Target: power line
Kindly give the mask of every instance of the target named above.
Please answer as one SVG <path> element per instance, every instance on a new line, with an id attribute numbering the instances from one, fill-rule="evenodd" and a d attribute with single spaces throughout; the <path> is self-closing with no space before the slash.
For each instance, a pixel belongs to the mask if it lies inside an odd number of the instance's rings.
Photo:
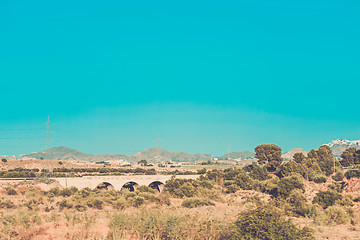
<path id="1" fill-rule="evenodd" d="M 51 133 L 52 133 L 51 129 L 51 125 L 53 125 L 53 123 L 51 123 L 50 118 L 48 115 L 48 119 L 46 123 L 45 122 L 46 128 L 46 132 L 47 138 L 46 136 L 47 147 L 48 154 L 49 156 L 49 160 L 51 157 Z"/>

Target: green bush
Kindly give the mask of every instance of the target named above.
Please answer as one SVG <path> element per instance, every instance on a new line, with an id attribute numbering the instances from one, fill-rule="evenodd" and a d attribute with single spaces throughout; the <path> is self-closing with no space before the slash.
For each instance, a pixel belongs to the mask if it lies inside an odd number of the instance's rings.
<path id="1" fill-rule="evenodd" d="M 7 194 L 10 195 L 17 195 L 17 193 L 15 189 L 11 187 L 7 187 L 6 190 Z"/>
<path id="2" fill-rule="evenodd" d="M 310 207 L 307 203 L 306 197 L 305 196 L 303 192 L 299 189 L 296 189 L 292 191 L 289 196 L 286 200 L 290 205 L 291 207 L 291 211 L 305 217 L 306 215 L 307 217 L 310 213 Z"/>
<path id="3" fill-rule="evenodd" d="M 312 172 L 314 173 L 310 173 L 309 176 L 309 181 L 314 181 L 316 183 L 325 183 L 327 180 L 327 178 L 324 173 L 320 172 Z"/>
<path id="4" fill-rule="evenodd" d="M 350 170 L 349 170 L 345 173 L 345 177 L 348 179 L 349 179 L 353 177 L 360 178 L 360 169 L 352 169 Z"/>
<path id="5" fill-rule="evenodd" d="M 337 200 L 341 200 L 342 198 L 342 196 L 338 193 L 334 191 L 329 190 L 327 191 L 321 191 L 317 193 L 313 200 L 313 204 L 317 203 L 318 204 L 325 209 L 330 206 L 334 205 Z"/>
<path id="6" fill-rule="evenodd" d="M 185 196 L 189 197 L 193 196 L 194 192 L 195 192 L 195 188 L 192 184 L 192 182 L 195 180 L 187 179 L 177 179 L 172 177 L 170 180 L 166 181 L 165 185 L 164 186 L 164 191 L 169 192 L 172 196 L 181 198 Z"/>
<path id="7" fill-rule="evenodd" d="M 240 190 L 240 187 L 237 185 L 232 183 L 235 181 L 228 181 L 226 182 L 225 183 L 226 189 L 226 193 L 235 193 L 236 191 Z"/>
<path id="8" fill-rule="evenodd" d="M 129 202 L 133 205 L 131 206 L 138 207 L 144 203 L 145 201 L 143 197 L 139 196 L 134 196 L 136 197 L 129 198 Z"/>
<path id="9" fill-rule="evenodd" d="M 344 177 L 344 173 L 341 171 L 336 171 L 335 175 L 332 176 L 332 178 L 336 181 L 342 181 Z"/>
<path id="10" fill-rule="evenodd" d="M 267 170 L 262 167 L 261 167 L 258 165 L 254 164 L 253 166 L 252 164 L 252 169 L 249 174 L 250 177 L 257 180 L 265 180 L 271 178 L 268 173 Z"/>
<path id="11" fill-rule="evenodd" d="M 83 189 L 78 192 L 83 198 L 87 198 L 91 193 L 91 189 L 87 188 L 85 188 Z"/>
<path id="12" fill-rule="evenodd" d="M 329 190 L 331 190 L 335 191 L 339 193 L 342 193 L 344 185 L 345 185 L 345 182 L 335 182 L 333 183 L 328 186 Z"/>
<path id="13" fill-rule="evenodd" d="M 85 205 L 77 204 L 79 205 L 75 205 L 75 209 L 79 211 L 79 212 L 83 212 L 87 210 L 87 207 Z"/>
<path id="14" fill-rule="evenodd" d="M 306 228 L 302 229 L 297 228 L 294 224 L 290 221 L 285 220 L 282 216 L 274 207 L 268 205 L 266 206 L 261 206 L 254 210 L 245 211 L 241 213 L 231 228 L 231 235 L 230 239 L 232 240 L 245 239 L 243 240 L 258 239 L 266 239 L 289 240 L 308 239 L 312 239 L 312 234 L 310 230 Z"/>
<path id="15" fill-rule="evenodd" d="M 93 199 L 92 201 L 88 202 L 89 203 L 87 204 L 90 208 L 91 207 L 98 209 L 102 209 L 104 202 L 102 200 L 98 199 Z"/>
<path id="16" fill-rule="evenodd" d="M 345 224 L 349 223 L 351 219 L 348 213 L 344 207 L 338 206 L 329 206 L 325 211 L 327 224 Z"/>
<path id="17" fill-rule="evenodd" d="M 60 189 L 59 195 L 65 197 L 70 197 L 72 195 L 72 191 L 70 189 L 66 188 L 61 190 Z"/>
<path id="18" fill-rule="evenodd" d="M 65 199 L 61 200 L 63 201 L 58 202 L 58 203 L 60 210 L 63 210 L 65 208 L 72 208 L 73 206 L 74 205 Z"/>
<path id="19" fill-rule="evenodd" d="M 181 205 L 184 207 L 189 208 L 193 208 L 203 206 L 214 206 L 215 204 L 211 201 L 207 199 L 197 198 L 188 198 L 184 200 Z"/>
<path id="20" fill-rule="evenodd" d="M 302 181 L 302 177 L 298 175 L 294 175 L 286 177 L 285 177 L 281 179 L 278 183 L 276 192 L 278 196 L 281 196 L 285 198 L 289 196 L 292 190 L 297 189 L 304 191 L 304 186 Z"/>
<path id="21" fill-rule="evenodd" d="M 150 187 L 143 185 L 144 186 L 139 186 L 136 190 L 139 192 L 147 192 L 155 194 L 156 191 Z"/>

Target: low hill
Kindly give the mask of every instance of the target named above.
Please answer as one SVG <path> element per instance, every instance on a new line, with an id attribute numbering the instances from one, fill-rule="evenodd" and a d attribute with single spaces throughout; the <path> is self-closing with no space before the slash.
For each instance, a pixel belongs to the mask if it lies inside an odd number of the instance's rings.
<path id="1" fill-rule="evenodd" d="M 244 151 L 240 152 L 234 152 L 228 153 L 220 157 L 220 159 L 242 159 L 240 160 L 250 159 L 254 158 L 255 154 L 255 153 L 248 151 Z"/>
<path id="2" fill-rule="evenodd" d="M 288 160 L 292 160 L 295 153 L 303 153 L 306 157 L 307 153 L 307 152 L 301 148 L 294 148 L 287 152 L 282 155 L 283 158 Z"/>
<path id="3" fill-rule="evenodd" d="M 160 162 L 173 161 L 178 161 L 191 162 L 201 160 L 210 160 L 214 157 L 210 154 L 200 154 L 202 153 L 191 154 L 183 152 L 170 152 L 162 149 L 156 148 L 151 148 L 133 155 L 106 154 L 102 155 L 93 155 L 84 153 L 76 150 L 62 146 L 53 148 L 50 151 L 46 150 L 40 152 L 36 152 L 28 154 L 20 155 L 19 158 L 33 158 L 38 159 L 43 158 L 43 159 L 66 160 L 93 161 L 93 162 L 100 161 L 118 160 L 122 159 L 133 163 L 144 159 L 150 162 L 156 163 Z"/>

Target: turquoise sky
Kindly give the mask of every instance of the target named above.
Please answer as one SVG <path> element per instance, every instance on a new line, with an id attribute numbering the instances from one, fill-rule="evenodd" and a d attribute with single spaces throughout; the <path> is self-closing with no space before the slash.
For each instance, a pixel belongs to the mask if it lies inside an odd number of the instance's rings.
<path id="1" fill-rule="evenodd" d="M 94 1 L 90 0 L 66 1 L 24 1 L 2 0 L 0 4 L 0 88 L 2 97 L 0 103 L 0 154 L 17 154 L 43 150 L 45 146 L 44 123 L 49 115 L 54 123 L 53 146 L 63 145 L 89 153 L 132 153 L 156 146 L 159 134 L 162 148 L 172 151 L 212 153 L 217 156 L 226 153 L 228 143 L 233 151 L 252 150 L 261 143 L 276 143 L 286 151 L 297 146 L 309 150 L 337 138 L 360 139 L 360 113 L 359 109 L 360 69 L 360 1 L 311 0 L 291 1 L 280 0 L 218 1 Z"/>

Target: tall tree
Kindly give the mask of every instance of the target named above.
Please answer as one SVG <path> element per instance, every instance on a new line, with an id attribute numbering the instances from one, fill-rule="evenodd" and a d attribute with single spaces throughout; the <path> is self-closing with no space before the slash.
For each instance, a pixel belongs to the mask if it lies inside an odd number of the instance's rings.
<path id="1" fill-rule="evenodd" d="M 258 164 L 265 165 L 268 171 L 275 171 L 281 164 L 283 160 L 281 156 L 281 148 L 278 146 L 274 144 L 264 144 L 257 146 L 255 149 L 255 156 L 258 160 Z"/>
<path id="2" fill-rule="evenodd" d="M 313 149 L 309 151 L 308 155 L 308 159 L 311 161 L 316 161 L 323 172 L 328 176 L 334 172 L 334 162 L 335 160 L 333 154 L 332 156 L 332 151 L 329 146 L 325 145 L 322 145 L 316 150 Z"/>
<path id="3" fill-rule="evenodd" d="M 356 150 L 354 147 L 350 147 L 346 149 L 345 149 L 341 156 L 342 160 L 340 162 L 342 166 L 346 167 L 351 166 L 355 164 L 360 164 L 360 150 Z"/>

